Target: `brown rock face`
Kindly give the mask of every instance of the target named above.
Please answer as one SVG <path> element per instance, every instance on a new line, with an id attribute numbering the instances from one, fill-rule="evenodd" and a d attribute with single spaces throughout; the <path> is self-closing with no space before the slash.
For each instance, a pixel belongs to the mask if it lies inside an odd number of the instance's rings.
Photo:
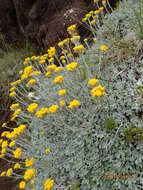
<path id="1" fill-rule="evenodd" d="M 21 34 L 26 38 L 24 39 L 30 40 L 37 43 L 39 47 L 47 48 L 52 45 L 55 45 L 57 41 L 61 40 L 67 35 L 66 30 L 67 26 L 73 23 L 77 23 L 82 31 L 79 20 L 84 16 L 84 14 L 88 11 L 94 7 L 92 0 L 53 0 L 49 1 L 49 0 L 6 0 L 0 0 L 0 32 L 4 33 L 9 40 L 14 41 L 19 34 Z M 109 0 L 113 8 L 115 5 L 118 0 Z M 85 33 L 83 29 L 82 33 Z"/>

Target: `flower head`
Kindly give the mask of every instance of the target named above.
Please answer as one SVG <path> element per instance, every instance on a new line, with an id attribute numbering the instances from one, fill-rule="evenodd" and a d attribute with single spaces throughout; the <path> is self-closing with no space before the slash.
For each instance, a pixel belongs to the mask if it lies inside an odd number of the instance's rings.
<path id="1" fill-rule="evenodd" d="M 80 102 L 76 99 L 74 99 L 74 100 L 70 102 L 69 107 L 71 109 L 72 109 L 76 108 L 80 106 Z"/>
<path id="2" fill-rule="evenodd" d="M 104 53 L 106 53 L 106 52 L 108 48 L 106 45 L 103 44 L 100 46 L 100 50 Z"/>
<path id="3" fill-rule="evenodd" d="M 63 82 L 64 78 L 64 77 L 60 75 L 60 76 L 55 77 L 54 82 L 54 84 L 59 84 Z"/>
<path id="4" fill-rule="evenodd" d="M 53 188 L 54 184 L 54 180 L 50 179 L 47 179 L 44 184 L 44 190 L 51 190 Z"/>
<path id="5" fill-rule="evenodd" d="M 35 113 L 33 112 L 37 109 L 38 105 L 37 103 L 33 103 L 31 104 L 27 107 L 27 111 L 31 113 Z"/>

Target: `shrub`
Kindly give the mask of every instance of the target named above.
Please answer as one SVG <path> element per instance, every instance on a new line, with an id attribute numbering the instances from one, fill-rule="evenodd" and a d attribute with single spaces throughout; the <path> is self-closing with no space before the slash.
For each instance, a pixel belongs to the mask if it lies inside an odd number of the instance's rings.
<path id="1" fill-rule="evenodd" d="M 9 140 L 1 140 L 2 146 L 1 157 L 5 158 L 5 156 L 14 157 L 20 165 L 14 165 L 14 168 L 22 169 L 23 173 L 17 173 L 15 169 L 8 171 L 7 176 L 11 175 L 22 180 L 20 183 L 20 189 L 36 189 L 40 190 L 56 189 L 80 189 L 84 190 L 99 189 L 105 190 L 110 189 L 141 189 L 143 182 L 142 169 L 142 140 L 127 144 L 125 140 L 128 134 L 128 130 L 131 123 L 135 126 L 135 130 L 142 131 L 143 123 L 142 118 L 137 114 L 143 104 L 138 100 L 141 98 L 138 91 L 142 86 L 143 77 L 142 72 L 143 64 L 142 57 L 135 53 L 137 49 L 139 41 L 133 39 L 138 38 L 138 30 L 132 40 L 127 37 L 128 32 L 134 28 L 136 23 L 134 19 L 134 14 L 128 6 L 128 1 L 121 3 L 118 11 L 106 16 L 103 21 L 103 25 L 99 27 L 99 22 L 97 22 L 99 28 L 93 46 L 89 47 L 88 41 L 85 39 L 81 45 L 80 38 L 76 32 L 76 25 L 69 26 L 68 31 L 73 40 L 66 39 L 58 44 L 62 50 L 62 55 L 58 58 L 54 47 L 51 47 L 48 52 L 41 56 L 34 56 L 30 58 L 26 58 L 24 62 L 26 66 L 24 70 L 20 72 L 20 78 L 11 84 L 10 95 L 15 98 L 15 103 L 10 107 L 14 112 L 10 120 L 17 122 L 18 127 L 11 130 L 11 132 L 6 132 L 1 135 Z M 90 26 L 93 12 L 89 12 L 86 16 L 84 20 L 94 32 L 97 25 Z M 120 18 L 121 21 L 122 35 L 116 26 Z M 103 18 L 102 7 L 98 12 L 94 13 L 97 17 L 100 11 Z M 59 66 L 54 65 L 54 60 L 58 60 Z M 129 46 L 125 45 L 128 38 Z M 74 46 L 71 50 L 70 42 Z M 131 135 L 133 135 L 133 129 L 131 129 Z M 114 129 L 109 132 L 107 129 Z M 77 53 L 78 57 L 73 56 Z M 66 62 L 68 64 L 63 67 Z M 2 127 L 6 127 L 5 123 Z M 5 173 L 0 174 L 5 176 Z"/>

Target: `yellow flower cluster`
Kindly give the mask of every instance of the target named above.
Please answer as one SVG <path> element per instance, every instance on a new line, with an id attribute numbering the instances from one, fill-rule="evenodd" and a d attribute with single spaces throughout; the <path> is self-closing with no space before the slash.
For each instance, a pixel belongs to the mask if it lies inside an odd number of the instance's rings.
<path id="1" fill-rule="evenodd" d="M 100 46 L 100 50 L 104 53 L 106 53 L 106 52 L 108 48 L 105 44 L 103 44 Z"/>
<path id="2" fill-rule="evenodd" d="M 73 34 L 74 31 L 75 33 L 76 28 L 76 24 L 72 25 L 67 28 L 67 30 L 69 34 Z"/>
<path id="3" fill-rule="evenodd" d="M 64 40 L 59 42 L 58 45 L 61 49 L 64 45 L 65 45 L 69 43 L 70 39 L 68 38 L 64 39 Z"/>
<path id="4" fill-rule="evenodd" d="M 73 51 L 76 53 L 82 53 L 84 50 L 84 46 L 81 44 L 76 46 L 73 48 Z"/>
<path id="5" fill-rule="evenodd" d="M 55 77 L 54 80 L 54 84 L 60 84 L 64 81 L 64 77 L 60 75 L 60 76 Z"/>
<path id="6" fill-rule="evenodd" d="M 18 148 L 13 152 L 14 158 L 19 159 L 20 159 L 22 155 L 22 151 L 21 148 Z"/>
<path id="7" fill-rule="evenodd" d="M 17 170 L 21 168 L 21 165 L 19 163 L 15 163 L 17 164 L 14 164 L 14 170 Z"/>
<path id="8" fill-rule="evenodd" d="M 35 84 L 36 82 L 36 80 L 34 79 L 30 79 L 26 85 L 28 87 L 29 87 Z"/>
<path id="9" fill-rule="evenodd" d="M 26 170 L 24 175 L 24 179 L 27 181 L 34 177 L 35 175 L 35 170 L 32 168 Z"/>
<path id="10" fill-rule="evenodd" d="M 21 181 L 19 184 L 19 188 L 20 190 L 24 190 L 26 187 L 26 182 L 25 181 Z"/>
<path id="11" fill-rule="evenodd" d="M 58 95 L 61 96 L 67 95 L 65 94 L 67 93 L 66 89 L 62 89 L 58 91 Z"/>
<path id="12" fill-rule="evenodd" d="M 55 47 L 51 47 L 46 51 L 48 52 L 48 56 L 49 58 L 53 58 L 55 56 L 56 52 Z"/>
<path id="13" fill-rule="evenodd" d="M 10 107 L 11 110 L 14 110 L 19 107 L 19 103 L 13 103 Z"/>
<path id="14" fill-rule="evenodd" d="M 90 86 L 94 86 L 98 83 L 98 79 L 94 78 L 93 78 L 89 80 L 88 83 Z"/>
<path id="15" fill-rule="evenodd" d="M 9 120 L 14 121 L 15 119 L 16 118 L 17 118 L 21 112 L 21 109 L 19 108 L 17 109 L 16 109 L 12 115 L 11 119 Z"/>
<path id="16" fill-rule="evenodd" d="M 76 35 L 71 38 L 71 42 L 75 42 L 80 40 L 80 36 L 78 35 Z"/>
<path id="17" fill-rule="evenodd" d="M 80 106 L 80 102 L 76 99 L 74 99 L 74 100 L 70 102 L 69 107 L 71 109 L 72 109 L 76 108 Z"/>
<path id="18" fill-rule="evenodd" d="M 45 150 L 45 153 L 48 155 L 51 151 L 51 150 L 48 146 Z"/>
<path id="19" fill-rule="evenodd" d="M 105 95 L 104 88 L 104 87 L 100 85 L 98 86 L 93 88 L 91 91 L 92 96 L 95 97 L 104 96 Z"/>
<path id="20" fill-rule="evenodd" d="M 25 166 L 28 167 L 34 166 L 33 165 L 35 160 L 33 156 L 30 160 L 26 158 L 25 162 Z"/>
<path id="21" fill-rule="evenodd" d="M 60 100 L 60 106 L 62 107 L 66 105 L 65 100 Z"/>
<path id="22" fill-rule="evenodd" d="M 49 108 L 49 112 L 52 113 L 56 113 L 59 108 L 59 106 L 55 104 L 55 105 L 50 106 Z"/>
<path id="23" fill-rule="evenodd" d="M 32 103 L 27 107 L 27 111 L 31 113 L 34 113 L 37 108 L 38 108 L 38 104 L 36 103 Z"/>
<path id="24" fill-rule="evenodd" d="M 12 168 L 9 168 L 6 173 L 6 176 L 9 176 L 7 177 L 11 176 L 13 171 Z"/>
<path id="25" fill-rule="evenodd" d="M 66 70 L 69 71 L 73 71 L 77 68 L 78 64 L 77 62 L 73 62 L 71 63 L 66 66 Z"/>
<path id="26" fill-rule="evenodd" d="M 47 179 L 44 184 L 44 190 L 51 190 L 53 188 L 54 184 L 54 180 L 50 179 Z"/>
<path id="27" fill-rule="evenodd" d="M 43 107 L 39 109 L 35 114 L 38 118 L 42 118 L 43 117 L 48 113 L 49 113 L 49 109 L 45 107 Z"/>
<path id="28" fill-rule="evenodd" d="M 32 65 L 25 67 L 24 72 L 21 76 L 21 80 L 24 80 L 28 78 L 32 72 L 32 68 L 33 70 Z"/>

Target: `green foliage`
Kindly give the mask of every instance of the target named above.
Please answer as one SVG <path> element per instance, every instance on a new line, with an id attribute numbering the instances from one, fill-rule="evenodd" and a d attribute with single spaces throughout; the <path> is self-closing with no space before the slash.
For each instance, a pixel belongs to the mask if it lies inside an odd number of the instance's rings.
<path id="1" fill-rule="evenodd" d="M 132 123 L 130 127 L 125 129 L 124 133 L 125 135 L 125 139 L 127 143 L 133 143 L 133 142 L 137 143 L 143 141 L 143 126 L 142 128 L 136 127 L 135 127 Z"/>
<path id="2" fill-rule="evenodd" d="M 111 117 L 106 120 L 104 125 L 107 130 L 110 131 L 117 128 L 117 126 L 115 122 L 114 118 Z"/>

